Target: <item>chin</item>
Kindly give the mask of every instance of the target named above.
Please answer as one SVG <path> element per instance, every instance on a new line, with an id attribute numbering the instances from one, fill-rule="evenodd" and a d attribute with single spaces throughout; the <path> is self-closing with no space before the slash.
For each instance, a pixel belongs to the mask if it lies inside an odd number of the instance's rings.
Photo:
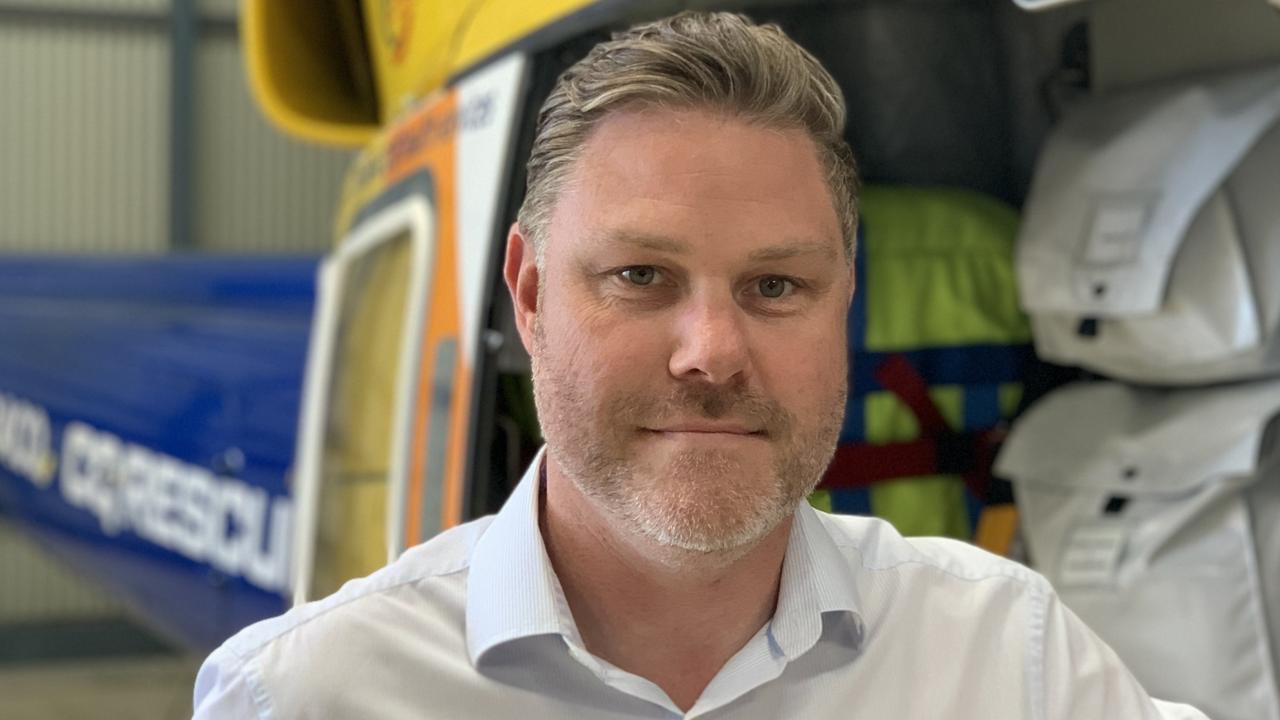
<path id="1" fill-rule="evenodd" d="M 731 554 L 748 550 L 775 529 L 796 508 L 779 493 L 776 479 L 757 476 L 753 478 L 735 462 L 715 469 L 727 472 L 703 472 L 692 475 L 676 471 L 649 486 L 651 491 L 634 498 L 635 504 L 629 520 L 645 536 L 657 545 L 695 555 Z"/>

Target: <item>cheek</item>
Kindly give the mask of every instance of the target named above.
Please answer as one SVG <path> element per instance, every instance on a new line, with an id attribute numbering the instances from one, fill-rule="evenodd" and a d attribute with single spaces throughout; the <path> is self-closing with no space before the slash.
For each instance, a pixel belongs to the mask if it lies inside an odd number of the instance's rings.
<path id="1" fill-rule="evenodd" d="M 546 307 L 548 311 L 543 317 L 542 361 L 549 368 L 553 368 L 559 380 L 576 384 L 579 395 L 593 398 L 596 403 L 603 402 L 601 395 L 628 394 L 654 388 L 664 380 L 669 358 L 662 322 L 638 318 L 604 308 L 578 306 L 574 308 Z"/>

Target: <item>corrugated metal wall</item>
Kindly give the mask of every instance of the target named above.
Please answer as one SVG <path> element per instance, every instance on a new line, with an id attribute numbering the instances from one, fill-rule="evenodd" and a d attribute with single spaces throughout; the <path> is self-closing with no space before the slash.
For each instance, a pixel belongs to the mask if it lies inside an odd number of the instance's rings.
<path id="1" fill-rule="evenodd" d="M 195 232 L 199 248 L 217 251 L 261 250 L 268 251 L 293 251 L 328 247 L 332 236 L 331 227 L 343 173 L 351 157 L 349 153 L 317 148 L 285 137 L 268 125 L 253 102 L 243 78 L 244 70 L 238 42 L 232 37 L 206 38 L 200 45 L 196 68 Z"/>
<path id="2" fill-rule="evenodd" d="M 7 522 L 0 522 L 0 626 L 5 624 L 117 616 L 123 613 L 123 608 L 103 591 L 77 578 Z"/>
<path id="3" fill-rule="evenodd" d="M 211 15 L 229 17 L 236 15 L 238 11 L 239 5 L 241 0 L 198 0 L 197 7 L 200 13 L 207 16 Z M 164 3 L 168 0 L 160 0 Z"/>
<path id="4" fill-rule="evenodd" d="M 0 252 L 164 252 L 172 247 L 169 134 L 171 122 L 169 0 L 0 0 Z M 190 221 L 190 249 L 220 252 L 307 252 L 328 249 L 341 178 L 352 153 L 306 145 L 285 137 L 268 125 L 250 99 L 235 30 L 236 0 L 201 0 L 196 4 L 201 17 L 194 54 Z"/>
<path id="5" fill-rule="evenodd" d="M 165 11 L 169 6 L 171 0 L 4 0 L 0 7 L 11 8 L 66 9 L 104 11 Z"/>
<path id="6" fill-rule="evenodd" d="M 137 30 L 95 30 L 86 26 L 36 23 L 6 23 L 0 20 L 0 193 L 0 250 L 43 251 L 160 251 L 166 247 L 166 118 L 167 46 L 165 35 Z"/>

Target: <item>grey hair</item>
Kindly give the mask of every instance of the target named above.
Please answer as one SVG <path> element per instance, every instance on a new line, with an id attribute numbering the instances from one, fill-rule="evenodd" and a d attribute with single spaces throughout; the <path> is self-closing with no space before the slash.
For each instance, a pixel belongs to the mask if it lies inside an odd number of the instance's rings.
<path id="1" fill-rule="evenodd" d="M 527 193 L 517 218 L 522 231 L 534 246 L 539 267 L 544 256 L 545 235 L 555 203 L 593 129 L 611 112 L 626 106 L 647 105 L 676 108 L 707 108 L 774 129 L 803 129 L 815 143 L 841 227 L 847 257 L 852 260 L 858 219 L 856 162 L 843 135 L 846 117 L 843 93 L 822 65 L 774 24 L 757 25 L 743 15 L 724 12 L 684 12 L 674 16 L 633 27 L 600 44 L 562 74 L 541 109 L 527 170 Z"/>

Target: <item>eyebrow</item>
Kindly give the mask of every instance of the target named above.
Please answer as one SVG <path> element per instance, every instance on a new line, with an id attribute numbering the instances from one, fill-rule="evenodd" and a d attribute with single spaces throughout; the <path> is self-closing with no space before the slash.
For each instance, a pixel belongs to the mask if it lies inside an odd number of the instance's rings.
<path id="1" fill-rule="evenodd" d="M 754 251 L 748 256 L 750 261 L 778 261 L 808 255 L 819 255 L 833 260 L 837 253 L 829 242 L 813 241 L 798 241 L 762 248 Z M 641 249 L 669 253 L 675 255 L 683 255 L 689 252 L 688 244 L 672 238 L 654 235 L 625 232 L 608 233 L 601 239 L 604 244 L 625 245 Z"/>
<path id="2" fill-rule="evenodd" d="M 675 254 L 687 254 L 688 248 L 686 244 L 671 238 L 660 236 L 620 231 L 605 234 L 600 240 L 602 244 L 619 245 L 625 245 L 637 248 Z"/>
<path id="3" fill-rule="evenodd" d="M 808 255 L 819 255 L 826 258 L 834 259 L 836 255 L 835 249 L 828 243 L 817 241 L 804 241 L 765 248 L 752 252 L 748 257 L 754 261 L 778 261 Z"/>

